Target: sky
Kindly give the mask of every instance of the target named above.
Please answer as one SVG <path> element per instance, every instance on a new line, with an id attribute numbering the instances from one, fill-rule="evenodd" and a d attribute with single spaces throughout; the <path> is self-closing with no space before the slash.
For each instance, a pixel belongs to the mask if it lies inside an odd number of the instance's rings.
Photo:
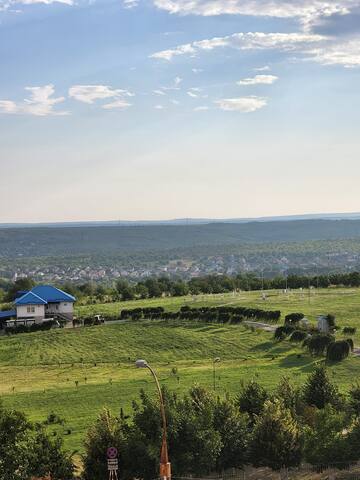
<path id="1" fill-rule="evenodd" d="M 359 212 L 360 145 L 360 0 L 0 0 L 0 223 L 97 220 L 141 220 L 183 218 L 235 218 L 310 213 Z"/>

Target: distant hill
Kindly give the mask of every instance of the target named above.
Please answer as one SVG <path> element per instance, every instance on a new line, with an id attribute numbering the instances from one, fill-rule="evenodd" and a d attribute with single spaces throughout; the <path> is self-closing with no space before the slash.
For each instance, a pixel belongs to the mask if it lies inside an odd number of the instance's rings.
<path id="1" fill-rule="evenodd" d="M 218 246 L 227 245 L 301 242 L 319 240 L 360 239 L 360 219 L 339 220 L 329 219 L 313 219 L 311 220 L 290 220 L 238 223 L 211 223 L 200 225 L 164 225 L 130 226 L 67 226 L 12 228 L 0 228 L 0 257 L 8 258 L 22 256 L 36 257 L 43 256 L 97 254 L 104 255 L 115 254 L 128 254 L 132 252 L 149 251 L 161 251 L 179 248 L 190 248 L 202 246 Z"/>
<path id="2" fill-rule="evenodd" d="M 30 223 L 0 223 L 0 228 L 23 228 L 46 227 L 52 228 L 65 227 L 110 226 L 150 226 L 173 225 L 200 225 L 216 223 L 229 223 L 234 224 L 241 223 L 285 221 L 314 220 L 318 220 L 322 219 L 327 220 L 351 220 L 360 219 L 360 213 L 337 213 L 323 214 L 310 214 L 266 217 L 250 218 L 211 219 L 209 218 L 185 218 L 165 220 L 142 220 L 130 221 L 126 220 L 102 221 L 66 222 Z"/>

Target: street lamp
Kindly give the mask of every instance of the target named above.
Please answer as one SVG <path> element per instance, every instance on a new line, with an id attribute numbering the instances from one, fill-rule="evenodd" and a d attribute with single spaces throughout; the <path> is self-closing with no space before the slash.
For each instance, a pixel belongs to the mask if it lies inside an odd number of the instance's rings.
<path id="1" fill-rule="evenodd" d="M 167 436 L 167 424 L 165 410 L 164 401 L 160 385 L 157 377 L 155 372 L 146 360 L 140 359 L 135 362 L 136 368 L 147 368 L 151 373 L 155 381 L 159 396 L 160 402 L 160 408 L 162 419 L 162 442 L 160 458 L 160 478 L 164 480 L 171 480 L 171 465 L 169 461 L 168 455 Z"/>
<path id="2" fill-rule="evenodd" d="M 220 363 L 221 360 L 220 357 L 217 357 L 213 359 L 213 386 L 214 392 L 216 389 L 216 368 L 215 368 L 217 363 Z"/>

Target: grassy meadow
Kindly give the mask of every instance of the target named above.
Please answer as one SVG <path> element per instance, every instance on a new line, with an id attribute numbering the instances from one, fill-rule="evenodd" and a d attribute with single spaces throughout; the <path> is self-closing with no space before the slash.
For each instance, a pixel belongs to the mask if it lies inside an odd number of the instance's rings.
<path id="1" fill-rule="evenodd" d="M 197 383 L 213 389 L 213 357 L 220 357 L 221 361 L 216 368 L 216 390 L 219 395 L 238 393 L 242 381 L 254 378 L 269 388 L 274 387 L 282 375 L 288 375 L 296 383 L 301 383 L 319 359 L 312 358 L 298 346 L 289 342 L 275 343 L 271 333 L 250 330 L 240 325 L 218 325 L 181 321 L 144 321 L 134 323 L 115 323 L 94 327 L 58 330 L 5 337 L 0 337 L 0 395 L 4 404 L 24 411 L 34 420 L 44 420 L 52 411 L 66 420 L 63 431 L 67 449 L 81 451 L 85 432 L 105 405 L 117 413 L 121 408 L 130 413 L 132 400 L 137 398 L 140 389 L 155 393 L 153 382 L 147 371 L 135 369 L 134 362 L 137 358 L 145 358 L 157 369 L 161 383 L 180 393 Z M 260 292 L 149 300 L 77 307 L 77 315 L 110 314 L 117 315 L 122 308 L 162 305 L 165 309 L 175 310 L 184 305 L 240 305 L 281 310 L 283 315 L 292 312 L 303 312 L 313 322 L 319 313 L 335 314 L 339 326 L 358 326 L 359 332 L 354 336 L 355 345 L 360 346 L 360 289 L 328 289 L 308 291 L 296 291 L 285 294 L 280 291 L 267 292 L 267 301 L 262 300 Z M 356 381 L 360 372 L 360 357 L 353 356 L 341 363 L 329 366 L 331 378 L 344 390 Z M 177 367 L 177 374 L 172 373 L 173 367 Z"/>

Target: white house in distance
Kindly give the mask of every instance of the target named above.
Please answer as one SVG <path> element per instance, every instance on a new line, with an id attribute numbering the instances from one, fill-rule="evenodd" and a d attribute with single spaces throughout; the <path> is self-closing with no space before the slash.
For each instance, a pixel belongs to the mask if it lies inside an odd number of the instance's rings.
<path id="1" fill-rule="evenodd" d="M 73 321 L 73 309 L 76 299 L 71 295 L 55 287 L 47 285 L 35 286 L 32 290 L 25 292 L 20 292 L 23 294 L 14 300 L 15 311 L 5 312 L 10 314 L 6 322 L 8 326 L 18 324 L 23 324 L 42 323 L 47 320 L 54 319 L 69 321 Z"/>

